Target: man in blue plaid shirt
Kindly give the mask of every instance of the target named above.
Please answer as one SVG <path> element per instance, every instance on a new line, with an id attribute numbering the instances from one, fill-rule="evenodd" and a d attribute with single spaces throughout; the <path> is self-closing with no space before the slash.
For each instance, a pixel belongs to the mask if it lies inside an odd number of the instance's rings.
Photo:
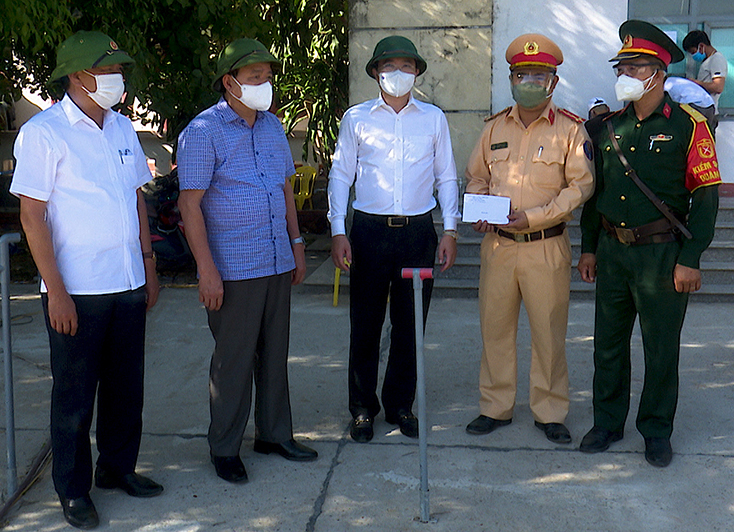
<path id="1" fill-rule="evenodd" d="M 180 135 L 178 154 L 180 189 L 179 205 L 186 228 L 186 235 L 197 263 L 200 301 L 207 307 L 209 326 L 216 343 L 210 370 L 210 399 L 211 421 L 208 436 L 212 461 L 219 477 L 231 482 L 245 482 L 248 476 L 238 453 L 250 412 L 253 378 L 256 386 L 255 418 L 256 430 L 255 451 L 266 454 L 274 452 L 294 461 L 311 461 L 317 458 L 317 452 L 293 440 L 287 373 L 291 285 L 299 284 L 305 276 L 304 243 L 299 231 L 293 194 L 288 179 L 295 171 L 289 147 L 279 120 L 268 111 L 272 103 L 272 65 L 278 62 L 260 42 L 250 39 L 238 39 L 227 46 L 219 56 L 217 75 L 212 87 L 223 95 L 218 103 L 198 115 Z"/>

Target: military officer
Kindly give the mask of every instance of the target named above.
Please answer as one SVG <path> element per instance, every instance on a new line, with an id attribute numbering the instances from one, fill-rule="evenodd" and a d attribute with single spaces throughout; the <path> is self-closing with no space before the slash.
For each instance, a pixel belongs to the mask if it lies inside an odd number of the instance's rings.
<path id="1" fill-rule="evenodd" d="M 584 281 L 597 283 L 594 352 L 595 373 L 593 387 L 594 426 L 581 442 L 580 451 L 590 453 L 601 452 L 622 438 L 630 399 L 630 339 L 635 319 L 639 315 L 644 349 L 645 375 L 636 424 L 645 441 L 645 459 L 652 465 L 665 468 L 673 458 L 670 440 L 677 401 L 680 334 L 689 294 L 701 288 L 700 257 L 713 238 L 720 178 L 713 140 L 705 118 L 689 106 L 675 103 L 663 89 L 667 66 L 684 58 L 682 51 L 660 29 L 643 21 L 629 20 L 618 30 L 624 46 L 612 60 L 618 79 L 615 88 L 618 99 L 631 103 L 605 120 L 614 130 L 599 134 L 597 149 L 597 183 L 595 195 L 584 207 L 582 218 L 582 253 L 578 267 Z M 647 188 L 670 208 L 674 216 L 670 221 L 631 178 L 631 173 L 621 159 L 612 139 L 616 140 L 622 154 Z"/>
<path id="2" fill-rule="evenodd" d="M 506 59 L 510 66 L 510 81 L 515 105 L 489 118 L 467 166 L 467 193 L 503 196 L 511 198 L 511 213 L 506 224 L 498 226 L 479 220 L 472 227 L 485 235 L 482 242 L 479 298 L 483 345 L 483 353 L 480 370 L 480 415 L 465 428 L 471 434 L 487 434 L 511 422 L 516 394 L 516 341 L 520 303 L 524 301 L 531 327 L 530 407 L 537 427 L 554 443 L 571 443 L 571 436 L 564 423 L 569 408 L 568 377 L 565 348 L 570 286 L 571 250 L 565 223 L 571 219 L 571 212 L 591 196 L 593 189 L 592 147 L 580 118 L 554 104 L 551 96 L 559 80 L 555 72 L 564 59 L 560 48 L 544 35 L 528 34 L 516 38 L 506 50 Z"/>

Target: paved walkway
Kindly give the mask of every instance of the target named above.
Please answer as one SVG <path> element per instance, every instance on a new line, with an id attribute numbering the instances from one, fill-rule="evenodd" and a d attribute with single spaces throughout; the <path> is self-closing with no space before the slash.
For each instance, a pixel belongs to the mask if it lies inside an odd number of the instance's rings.
<path id="1" fill-rule="evenodd" d="M 625 438 L 606 453 L 589 456 L 576 451 L 581 437 L 591 427 L 592 337 L 593 302 L 572 302 L 567 344 L 571 383 L 571 410 L 567 423 L 575 440 L 571 446 L 552 445 L 534 426 L 528 407 L 529 332 L 524 315 L 521 321 L 518 401 L 513 424 L 485 437 L 465 434 L 463 426 L 477 415 L 477 376 L 481 346 L 476 299 L 436 299 L 432 303 L 426 336 L 431 524 L 419 523 L 418 447 L 378 416 L 372 444 L 356 444 L 348 438 L 347 386 L 348 296 L 343 294 L 338 308 L 331 307 L 331 295 L 294 292 L 292 318 L 290 372 L 295 437 L 310 443 L 321 455 L 316 463 L 300 464 L 252 453 L 253 428 L 249 426 L 241 452 L 251 480 L 245 485 L 230 485 L 217 478 L 210 464 L 205 436 L 208 424 L 207 378 L 212 342 L 195 289 L 166 288 L 149 318 L 148 327 L 144 432 L 138 470 L 166 485 L 163 496 L 139 501 L 120 492 L 91 491 L 101 517 L 100 531 L 256 531 L 527 531 L 677 531 L 734 529 L 734 307 L 730 304 L 691 304 L 683 336 L 680 404 L 672 442 L 676 454 L 670 467 L 660 470 L 646 464 L 643 455 L 644 442 L 633 426 L 641 380 L 641 343 L 637 333 L 633 341 L 633 406 Z M 40 302 L 32 286 L 14 286 L 12 303 L 17 439 L 21 477 L 46 439 L 51 379 Z M 47 468 L 11 512 L 5 530 L 25 532 L 71 530 L 64 522 Z"/>

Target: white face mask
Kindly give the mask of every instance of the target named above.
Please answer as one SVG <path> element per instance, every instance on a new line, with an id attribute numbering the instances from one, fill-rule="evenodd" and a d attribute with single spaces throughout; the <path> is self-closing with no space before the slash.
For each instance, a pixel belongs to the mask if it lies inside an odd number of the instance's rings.
<path id="1" fill-rule="evenodd" d="M 394 97 L 401 97 L 409 93 L 414 84 L 416 76 L 410 73 L 406 73 L 399 70 L 397 70 L 390 72 L 383 72 L 379 74 L 379 82 L 380 86 L 384 92 Z"/>
<path id="2" fill-rule="evenodd" d="M 83 71 L 95 78 L 97 88 L 94 92 L 90 92 L 83 85 L 82 87 L 91 99 L 100 107 L 106 110 L 119 103 L 125 90 L 124 81 L 122 74 L 118 73 L 96 75 L 86 70 Z"/>
<path id="3" fill-rule="evenodd" d="M 656 84 L 651 82 L 656 73 L 653 73 L 652 75 L 643 81 L 626 75 L 620 75 L 617 79 L 615 86 L 615 90 L 616 96 L 619 101 L 638 101 L 648 92 L 654 88 Z"/>
<path id="4" fill-rule="evenodd" d="M 258 85 L 242 85 L 232 76 L 232 80 L 240 87 L 241 95 L 239 98 L 230 93 L 234 97 L 247 107 L 257 111 L 266 111 L 270 109 L 272 102 L 273 91 L 272 84 L 268 81 Z"/>

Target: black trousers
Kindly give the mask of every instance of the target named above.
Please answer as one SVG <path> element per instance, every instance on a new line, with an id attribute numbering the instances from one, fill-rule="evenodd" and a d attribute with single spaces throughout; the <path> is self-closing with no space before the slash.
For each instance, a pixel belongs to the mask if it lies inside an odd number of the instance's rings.
<path id="1" fill-rule="evenodd" d="M 382 403 L 387 417 L 394 417 L 399 410 L 411 408 L 415 397 L 416 379 L 415 329 L 412 279 L 401 279 L 401 268 L 433 268 L 437 244 L 437 237 L 430 212 L 420 216 L 410 217 L 408 224 L 401 228 L 387 227 L 387 217 L 355 211 L 350 235 L 353 263 L 350 269 L 350 319 L 351 327 L 349 369 L 349 408 L 352 415 L 366 414 L 373 417 L 381 410 L 376 393 L 382 326 L 384 322 L 389 294 L 391 331 L 389 355 L 382 391 Z M 428 311 L 433 281 L 425 280 L 423 291 L 424 324 Z"/>
<path id="2" fill-rule="evenodd" d="M 291 289 L 291 272 L 283 274 L 239 281 L 225 281 L 223 306 L 217 311 L 207 311 L 210 329 L 215 340 L 215 347 L 210 366 L 210 408 L 211 420 L 208 436 L 211 454 L 218 456 L 238 456 L 251 409 L 253 380 L 255 385 L 255 418 L 256 438 L 273 443 L 282 443 L 292 439 L 292 423 L 289 393 L 287 360 L 288 356 Z"/>
<path id="3" fill-rule="evenodd" d="M 42 293 L 42 301 L 50 345 L 53 382 L 51 408 L 51 430 L 53 457 L 52 475 L 55 488 L 60 497 L 77 498 L 87 494 L 91 490 L 92 476 L 92 460 L 89 434 L 93 416 L 95 395 L 97 399 L 97 446 L 99 451 L 98 466 L 121 475 L 134 472 L 140 445 L 142 423 L 146 298 L 144 287 L 131 291 L 101 295 L 71 296 L 75 303 L 79 326 L 75 336 L 57 333 L 51 326 L 48 315 L 48 297 Z"/>

